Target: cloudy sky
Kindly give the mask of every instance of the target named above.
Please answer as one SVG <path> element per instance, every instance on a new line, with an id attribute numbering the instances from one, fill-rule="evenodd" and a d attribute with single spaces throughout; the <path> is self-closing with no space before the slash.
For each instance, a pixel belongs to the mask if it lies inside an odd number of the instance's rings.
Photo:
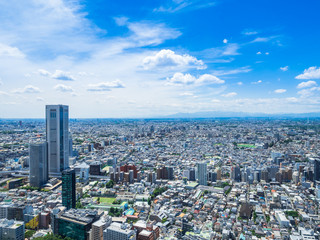
<path id="1" fill-rule="evenodd" d="M 181 112 L 222 111 L 281 113 L 313 112 L 320 110 L 320 33 L 319 29 L 320 21 L 318 10 L 320 6 L 319 0 L 302 1 L 256 0 L 133 0 L 88 0 L 84 1 L 70 0 L 11 0 L 0 2 L 0 118 L 34 117 L 43 118 L 46 104 L 66 104 L 70 106 L 70 117 L 145 117 L 166 115 Z"/>

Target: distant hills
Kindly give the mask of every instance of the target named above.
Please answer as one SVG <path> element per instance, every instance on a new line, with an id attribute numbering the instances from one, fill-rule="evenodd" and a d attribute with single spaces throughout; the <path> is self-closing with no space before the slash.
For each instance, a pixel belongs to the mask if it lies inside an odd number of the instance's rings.
<path id="1" fill-rule="evenodd" d="M 280 113 L 274 114 L 258 113 L 236 112 L 228 112 L 212 111 L 208 111 L 210 112 L 206 112 L 184 113 L 178 113 L 170 115 L 163 116 L 162 118 L 320 118 L 320 112 L 300 113 Z"/>

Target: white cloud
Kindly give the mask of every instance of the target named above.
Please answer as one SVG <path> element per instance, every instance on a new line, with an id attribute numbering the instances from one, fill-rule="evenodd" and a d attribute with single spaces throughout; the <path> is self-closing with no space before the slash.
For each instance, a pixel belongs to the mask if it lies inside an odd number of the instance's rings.
<path id="1" fill-rule="evenodd" d="M 185 92 L 178 95 L 182 96 L 194 96 L 194 94 L 190 92 Z"/>
<path id="2" fill-rule="evenodd" d="M 0 91 L 0 95 L 6 95 L 6 96 L 10 94 L 6 93 L 8 92 Z"/>
<path id="3" fill-rule="evenodd" d="M 58 84 L 53 88 L 57 91 L 64 92 L 74 92 L 73 88 L 70 86 L 69 86 L 62 84 Z"/>
<path id="4" fill-rule="evenodd" d="M 202 75 L 197 79 L 196 84 L 208 83 L 209 84 L 222 84 L 226 81 L 220 79 L 217 77 L 213 75 L 209 74 L 204 74 Z"/>
<path id="5" fill-rule="evenodd" d="M 237 82 L 237 85 L 241 86 L 242 84 L 243 86 L 243 82 L 239 81 L 241 82 Z"/>
<path id="6" fill-rule="evenodd" d="M 61 70 L 57 70 L 53 73 L 51 73 L 48 71 L 44 69 L 39 69 L 38 72 L 41 76 L 49 77 L 53 79 L 65 81 L 74 81 L 75 79 L 69 72 L 65 72 Z"/>
<path id="7" fill-rule="evenodd" d="M 255 54 L 260 55 L 262 54 L 262 53 L 260 51 Z"/>
<path id="8" fill-rule="evenodd" d="M 190 74 L 185 74 L 178 72 L 179 73 L 175 73 L 173 77 L 169 79 L 168 77 L 167 80 L 166 85 L 192 85 L 190 84 L 199 85 L 219 84 L 223 84 L 225 81 L 220 79 L 217 77 L 213 75 L 209 74 L 204 74 L 199 76 L 199 78 L 197 78 L 194 76 Z"/>
<path id="9" fill-rule="evenodd" d="M 257 33 L 259 32 L 250 30 L 246 30 L 242 32 L 242 34 L 247 35 L 247 36 L 259 34 Z"/>
<path id="10" fill-rule="evenodd" d="M 47 77 L 51 76 L 51 73 L 44 69 L 39 69 L 38 72 L 41 76 L 43 76 Z"/>
<path id="11" fill-rule="evenodd" d="M 299 95 L 303 98 L 305 98 L 310 97 L 316 95 L 314 94 L 320 92 L 320 87 L 311 87 L 313 88 L 303 89 L 299 91 L 298 92 Z"/>
<path id="12" fill-rule="evenodd" d="M 255 82 L 251 82 L 251 84 L 258 84 L 262 83 L 262 80 L 259 80 Z"/>
<path id="13" fill-rule="evenodd" d="M 25 1 L 14 0 L 10 1 L 0 1 L 0 20 L 1 24 L 0 33 L 0 43 L 7 44 L 17 47 L 8 49 L 11 55 L 23 56 L 17 50 L 24 53 L 30 59 L 45 60 L 58 58 L 60 56 L 68 56 L 73 59 L 82 59 L 97 55 L 109 55 L 121 52 L 126 49 L 144 46 L 154 46 L 160 44 L 169 39 L 175 39 L 181 35 L 181 31 L 168 27 L 164 24 L 155 23 L 150 21 L 131 22 L 125 17 L 115 18 L 117 23 L 128 28 L 130 33 L 104 38 L 106 30 L 99 28 L 89 19 L 81 1 L 50 0 L 50 1 L 45 0 Z M 9 52 L 6 47 L 4 52 Z"/>
<path id="14" fill-rule="evenodd" d="M 222 53 L 222 55 L 226 56 L 239 55 L 238 51 L 240 47 L 239 45 L 235 43 L 232 43 L 227 45 Z"/>
<path id="15" fill-rule="evenodd" d="M 235 92 L 231 92 L 229 93 L 223 94 L 220 96 L 231 98 L 229 97 L 234 97 L 238 94 Z"/>
<path id="16" fill-rule="evenodd" d="M 285 101 L 292 103 L 293 103 L 299 102 L 299 99 L 294 97 L 290 97 L 285 99 L 287 100 Z"/>
<path id="17" fill-rule="evenodd" d="M 218 76 L 229 75 L 241 73 L 246 73 L 252 71 L 252 69 L 248 66 L 244 66 L 246 67 L 235 68 L 237 69 L 225 70 L 216 70 L 212 72 L 213 75 Z"/>
<path id="18" fill-rule="evenodd" d="M 175 29 L 169 28 L 167 27 L 163 24 L 153 24 L 146 22 L 136 22 L 132 23 L 128 23 L 127 26 L 129 29 L 134 34 L 127 40 L 133 41 L 134 44 L 135 42 L 135 46 L 153 46 L 158 45 L 169 39 L 174 39 L 180 36 L 181 32 Z"/>
<path id="19" fill-rule="evenodd" d="M 194 57 L 187 54 L 181 55 L 175 53 L 174 51 L 166 49 L 163 49 L 155 54 L 154 56 L 149 56 L 143 59 L 143 63 L 142 64 L 145 70 L 146 69 L 151 69 L 159 67 L 171 67 L 169 68 L 179 67 L 188 68 L 205 69 L 206 67 L 202 60 L 199 60 Z"/>
<path id="20" fill-rule="evenodd" d="M 73 76 L 71 75 L 70 74 L 70 73 L 62 71 L 63 70 L 56 70 L 51 76 L 51 78 L 59 80 L 68 81 L 73 81 L 75 80 Z"/>
<path id="21" fill-rule="evenodd" d="M 43 102 L 44 102 L 44 98 L 40 97 L 38 97 L 37 96 L 36 101 Z"/>
<path id="22" fill-rule="evenodd" d="M 302 82 L 299 84 L 297 86 L 298 89 L 312 87 L 316 86 L 318 84 L 314 81 L 308 81 L 306 82 Z"/>
<path id="23" fill-rule="evenodd" d="M 250 42 L 252 43 L 267 42 L 277 37 L 275 36 L 272 36 L 268 37 L 258 37 L 256 38 L 252 41 Z"/>
<path id="24" fill-rule="evenodd" d="M 284 71 L 288 71 L 288 68 L 290 67 L 286 66 L 284 67 L 280 67 L 280 70 Z"/>
<path id="25" fill-rule="evenodd" d="M 304 70 L 303 74 L 301 74 L 295 77 L 297 79 L 320 79 L 320 66 L 318 69 L 315 65 L 314 67 L 309 67 L 309 68 Z"/>
<path id="26" fill-rule="evenodd" d="M 288 90 L 284 89 L 277 89 L 273 91 L 275 92 L 273 93 L 281 94 L 286 92 Z"/>
<path id="27" fill-rule="evenodd" d="M 271 53 L 267 52 L 266 51 L 265 55 L 269 55 Z"/>
<path id="28" fill-rule="evenodd" d="M 121 26 L 125 26 L 127 23 L 129 19 L 126 17 L 115 17 L 114 19 L 117 25 Z"/>
<path id="29" fill-rule="evenodd" d="M 192 76 L 191 74 L 175 73 L 173 77 L 169 79 L 167 79 L 167 84 L 170 85 L 183 85 L 194 84 L 196 81 L 197 80 L 196 77 Z"/>
<path id="30" fill-rule="evenodd" d="M 229 40 L 225 39 L 224 38 L 223 43 L 227 44 L 229 42 L 227 41 Z"/>
<path id="31" fill-rule="evenodd" d="M 1 56 L 8 57 L 12 57 L 23 58 L 25 55 L 16 47 L 12 47 L 2 43 L 0 43 L 0 58 Z"/>
<path id="32" fill-rule="evenodd" d="M 52 0 L 48 1 L 44 0 L 30 1 L 25 1 L 13 0 L 9 2 L 5 1 L 0 1 L 0 21 L 2 24 L 0 31 L 0 35 L 4 36 L 5 40 L 12 43 L 20 48 L 27 55 L 31 53 L 36 54 L 39 59 L 42 55 L 45 58 L 55 56 L 67 50 L 71 53 L 81 52 L 85 52 L 92 48 L 92 44 L 95 40 L 92 36 L 96 33 L 102 32 L 85 17 L 85 13 L 82 10 L 79 1 L 74 1 Z"/>
<path id="33" fill-rule="evenodd" d="M 230 56 L 240 55 L 241 54 L 237 51 L 240 49 L 240 45 L 236 43 L 227 43 L 220 47 L 206 49 L 200 52 L 200 55 L 201 53 L 203 57 L 210 59 L 214 59 Z M 218 59 L 218 61 L 220 60 L 222 59 Z M 232 58 L 231 61 L 233 60 Z"/>
<path id="34" fill-rule="evenodd" d="M 21 88 L 13 90 L 13 93 L 23 94 L 26 93 L 38 93 L 42 91 L 37 87 L 30 85 L 29 85 L 25 86 L 25 87 L 21 89 Z"/>
<path id="35" fill-rule="evenodd" d="M 89 88 L 86 90 L 91 91 L 109 91 L 113 88 L 125 88 L 125 85 L 119 80 L 114 80 L 116 81 L 108 82 L 103 82 L 96 84 L 89 84 Z"/>
<path id="36" fill-rule="evenodd" d="M 155 12 L 162 12 L 173 13 L 184 10 L 184 11 L 189 10 L 189 11 L 192 10 L 198 9 L 211 7 L 215 5 L 216 3 L 210 0 L 195 0 L 191 1 L 185 0 L 170 0 L 168 4 L 165 6 L 161 6 L 152 10 Z"/>

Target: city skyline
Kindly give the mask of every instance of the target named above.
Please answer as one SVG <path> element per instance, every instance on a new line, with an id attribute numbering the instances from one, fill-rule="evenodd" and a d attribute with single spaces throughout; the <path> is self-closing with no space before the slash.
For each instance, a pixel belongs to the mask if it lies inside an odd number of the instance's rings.
<path id="1" fill-rule="evenodd" d="M 316 0 L 308 4 L 301 1 L 296 1 L 288 3 L 275 1 L 241 1 L 229 0 L 206 1 L 190 0 L 117 2 L 89 1 L 67 1 L 61 0 L 39 1 L 13 1 L 0 3 L 0 57 L 0 118 L 44 118 L 43 106 L 50 104 L 64 104 L 71 107 L 70 118 L 118 118 L 167 116 L 172 114 L 217 111 L 259 113 L 296 113 L 319 112 L 320 100 L 320 67 L 317 59 L 320 34 L 316 29 L 319 24 L 317 9 L 320 5 Z"/>

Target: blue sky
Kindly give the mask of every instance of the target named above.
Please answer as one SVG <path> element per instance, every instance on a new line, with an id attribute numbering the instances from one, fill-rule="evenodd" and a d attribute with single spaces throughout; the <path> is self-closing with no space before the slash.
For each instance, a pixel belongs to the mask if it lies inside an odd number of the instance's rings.
<path id="1" fill-rule="evenodd" d="M 84 1 L 44 0 L 25 0 L 0 1 L 0 117 L 44 117 L 44 104 L 66 104 L 70 106 L 70 117 L 145 117 L 165 115 L 181 112 L 224 111 L 276 113 L 292 113 L 320 111 L 320 64 L 319 60 L 320 20 L 318 12 L 320 1 L 230 0 L 210 0 L 118 1 L 88 0 Z"/>

